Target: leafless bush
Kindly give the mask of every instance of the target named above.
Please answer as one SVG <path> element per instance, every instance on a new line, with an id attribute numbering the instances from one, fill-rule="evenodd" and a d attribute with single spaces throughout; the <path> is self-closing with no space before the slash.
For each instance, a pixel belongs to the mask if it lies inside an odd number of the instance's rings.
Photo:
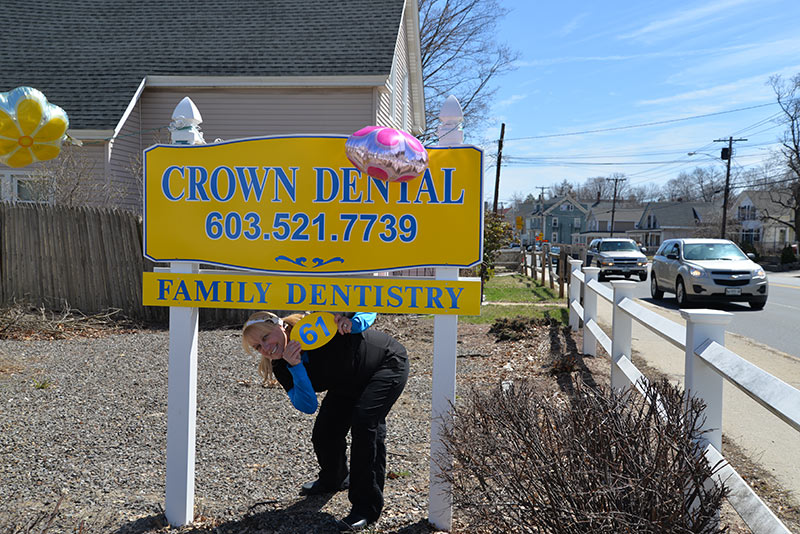
<path id="1" fill-rule="evenodd" d="M 695 399 L 687 406 L 680 391 L 665 381 L 647 386 L 645 398 L 634 391 L 624 396 L 576 383 L 571 398 L 541 396 L 527 382 L 484 390 L 474 389 L 456 409 L 444 435 L 445 449 L 456 462 L 453 470 L 444 469 L 443 477 L 453 485 L 453 500 L 469 532 L 602 533 L 701 533 L 724 532 L 715 519 L 726 489 L 706 482 L 719 466 L 709 466 L 697 442 L 704 404 Z"/>

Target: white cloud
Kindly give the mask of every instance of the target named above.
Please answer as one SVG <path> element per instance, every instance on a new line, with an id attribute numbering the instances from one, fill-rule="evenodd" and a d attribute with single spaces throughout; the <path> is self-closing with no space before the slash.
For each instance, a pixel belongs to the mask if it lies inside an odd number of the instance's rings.
<path id="1" fill-rule="evenodd" d="M 530 96 L 526 94 L 516 94 L 498 102 L 495 106 L 497 108 L 502 108 L 510 106 Z"/>
<path id="2" fill-rule="evenodd" d="M 556 34 L 562 37 L 566 37 L 573 32 L 579 27 L 581 23 L 588 15 L 588 13 L 581 13 L 574 17 L 563 26 L 559 30 Z"/>
<path id="3" fill-rule="evenodd" d="M 655 40 L 667 39 L 678 33 L 683 33 L 696 30 L 700 26 L 716 23 L 718 18 L 728 16 L 733 7 L 743 4 L 751 4 L 750 0 L 723 0 L 692 9 L 686 9 L 682 8 L 672 16 L 662 17 L 634 31 L 619 36 L 620 39 L 632 39 Z"/>

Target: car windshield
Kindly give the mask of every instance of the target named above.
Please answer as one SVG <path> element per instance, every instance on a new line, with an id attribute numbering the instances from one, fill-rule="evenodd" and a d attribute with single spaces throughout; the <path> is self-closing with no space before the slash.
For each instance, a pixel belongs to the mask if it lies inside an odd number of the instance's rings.
<path id="1" fill-rule="evenodd" d="M 702 243 L 698 244 L 684 244 L 684 258 L 687 260 L 745 260 L 749 258 L 735 245 L 731 243 Z"/>
<path id="2" fill-rule="evenodd" d="M 635 243 L 628 241 L 609 241 L 607 242 L 601 242 L 599 246 L 599 251 L 639 251 Z"/>

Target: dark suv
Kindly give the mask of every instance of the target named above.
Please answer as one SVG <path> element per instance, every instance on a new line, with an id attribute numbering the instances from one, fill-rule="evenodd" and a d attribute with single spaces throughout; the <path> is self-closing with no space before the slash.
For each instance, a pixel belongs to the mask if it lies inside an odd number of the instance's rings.
<path id="1" fill-rule="evenodd" d="M 587 251 L 586 265 L 600 267 L 600 272 L 597 278 L 601 281 L 610 275 L 619 275 L 629 278 L 633 275 L 637 275 L 641 281 L 645 281 L 647 277 L 647 258 L 633 240 L 625 238 L 602 238 L 591 241 Z"/>

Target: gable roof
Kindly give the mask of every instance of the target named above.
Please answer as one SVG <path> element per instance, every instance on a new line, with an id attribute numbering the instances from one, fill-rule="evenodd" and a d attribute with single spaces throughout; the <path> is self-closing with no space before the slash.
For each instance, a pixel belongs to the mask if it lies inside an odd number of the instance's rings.
<path id="1" fill-rule="evenodd" d="M 601 219 L 610 218 L 613 209 L 615 221 L 627 221 L 638 222 L 641 218 L 645 207 L 640 205 L 636 206 L 627 205 L 617 202 L 615 207 L 613 201 L 599 201 L 591 206 L 587 215 L 588 218 Z"/>
<path id="2" fill-rule="evenodd" d="M 402 19 L 405 0 L 145 0 L 133 2 L 114 0 L 31 0 L 4 4 L 3 12 L 9 22 L 0 33 L 0 93 L 25 84 L 41 90 L 49 101 L 66 109 L 73 129 L 113 129 L 146 76 L 276 77 L 389 76 Z"/>
<path id="3" fill-rule="evenodd" d="M 744 190 L 740 193 L 732 204 L 732 208 L 736 208 L 740 204 L 746 199 L 750 200 L 752 204 L 759 212 L 768 214 L 776 217 L 790 215 L 791 210 L 787 206 L 792 204 L 791 194 L 787 191 Z"/>
<path id="4" fill-rule="evenodd" d="M 544 209 L 544 214 L 548 214 L 554 210 L 557 207 L 565 203 L 569 203 L 576 207 L 580 211 L 585 215 L 588 211 L 584 204 L 582 204 L 575 199 L 570 195 L 566 195 L 555 199 L 551 199 L 553 203 Z"/>
<path id="5" fill-rule="evenodd" d="M 684 228 L 692 228 L 696 226 L 698 222 L 702 223 L 709 219 L 714 210 L 718 209 L 713 203 L 701 202 L 686 202 L 678 201 L 676 202 L 649 202 L 644 209 L 636 227 L 642 229 L 646 227 L 646 218 L 650 213 L 656 216 L 658 228 L 667 228 L 671 227 Z"/>

